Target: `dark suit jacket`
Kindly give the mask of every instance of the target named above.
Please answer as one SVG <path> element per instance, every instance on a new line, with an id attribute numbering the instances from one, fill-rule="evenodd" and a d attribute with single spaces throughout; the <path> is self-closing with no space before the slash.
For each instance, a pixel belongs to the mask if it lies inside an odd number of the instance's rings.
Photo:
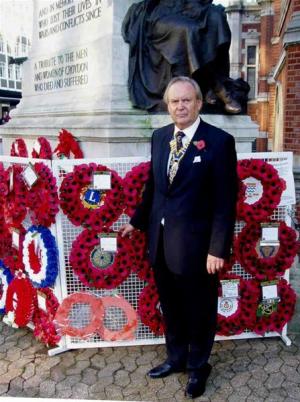
<path id="1" fill-rule="evenodd" d="M 143 194 L 142 202 L 137 208 L 130 222 L 134 227 L 148 232 L 149 255 L 151 263 L 155 264 L 158 243 L 162 218 L 164 218 L 164 245 L 166 262 L 170 270 L 175 273 L 189 275 L 201 271 L 206 272 L 206 259 L 208 253 L 225 259 L 229 253 L 234 228 L 237 187 L 236 160 L 235 142 L 233 136 L 201 120 L 199 126 L 181 161 L 173 183 L 169 185 L 167 174 L 167 167 L 170 150 L 169 142 L 172 138 L 174 130 L 173 124 L 154 131 L 152 138 L 151 157 L 151 173 Z M 193 141 L 205 140 L 205 148 L 201 150 L 197 149 Z M 201 162 L 193 162 L 196 156 L 200 156 Z"/>

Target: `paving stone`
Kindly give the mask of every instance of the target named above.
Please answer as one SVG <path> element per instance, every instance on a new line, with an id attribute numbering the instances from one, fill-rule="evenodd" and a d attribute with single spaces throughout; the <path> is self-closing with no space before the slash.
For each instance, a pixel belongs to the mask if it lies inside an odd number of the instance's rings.
<path id="1" fill-rule="evenodd" d="M 67 351 L 69 352 L 64 353 L 60 361 L 60 365 L 67 368 L 68 367 L 70 367 L 75 364 L 75 356 L 71 351 Z"/>
<path id="2" fill-rule="evenodd" d="M 105 359 L 99 354 L 95 355 L 91 358 L 91 363 L 92 367 L 96 368 L 97 369 L 101 369 L 105 367 L 106 365 Z"/>
<path id="3" fill-rule="evenodd" d="M 129 374 L 127 371 L 123 370 L 120 370 L 116 372 L 114 376 L 114 382 L 117 386 L 118 385 L 122 387 L 126 387 L 130 382 L 130 379 Z"/>
<path id="4" fill-rule="evenodd" d="M 0 384 L 0 395 L 3 395 L 7 393 L 9 386 L 9 384 Z"/>
<path id="5" fill-rule="evenodd" d="M 35 375 L 36 365 L 33 363 L 31 362 L 26 365 L 24 370 L 22 374 L 22 378 L 24 378 L 26 380 Z"/>
<path id="6" fill-rule="evenodd" d="M 0 360 L 0 375 L 1 375 L 7 372 L 9 364 L 9 362 L 5 360 Z"/>
<path id="7" fill-rule="evenodd" d="M 107 398 L 108 399 L 113 400 L 117 399 L 118 400 L 122 400 L 123 396 L 122 392 L 122 388 L 120 386 L 113 384 L 112 384 L 105 387 L 105 391 Z"/>
<path id="8" fill-rule="evenodd" d="M 151 351 L 152 352 L 144 352 L 143 355 L 142 355 L 136 359 L 136 362 L 138 366 L 141 365 L 147 365 L 150 367 L 152 362 L 157 358 L 157 354 L 155 352 Z"/>
<path id="9" fill-rule="evenodd" d="M 280 388 L 285 378 L 283 374 L 280 372 L 276 373 L 272 373 L 269 377 L 265 384 L 266 386 L 269 390 L 273 390 L 275 388 Z"/>
<path id="10" fill-rule="evenodd" d="M 81 382 L 76 384 L 72 387 L 72 396 L 73 394 L 76 398 L 77 399 L 87 399 L 89 394 L 89 386 Z"/>
<path id="11" fill-rule="evenodd" d="M 51 368 L 50 373 L 50 379 L 51 379 L 57 383 L 58 383 L 66 378 L 66 376 L 65 369 L 63 368 L 59 365 L 56 366 Z"/>
<path id="12" fill-rule="evenodd" d="M 120 362 L 118 363 L 113 363 L 109 365 L 106 365 L 105 367 L 98 371 L 98 377 L 99 379 L 105 377 L 113 377 L 114 373 L 121 368 L 121 364 Z"/>
<path id="13" fill-rule="evenodd" d="M 69 376 L 62 381 L 58 384 L 56 386 L 57 389 L 60 390 L 64 389 L 65 388 L 70 388 L 76 384 L 76 383 L 80 382 L 81 378 L 81 376 L 79 375 L 71 375 L 73 376 Z"/>
<path id="14" fill-rule="evenodd" d="M 269 373 L 274 373 L 279 371 L 281 366 L 283 365 L 283 361 L 278 357 L 274 358 L 272 358 L 268 360 L 267 364 L 264 366 L 264 370 Z"/>
<path id="15" fill-rule="evenodd" d="M 13 380 L 15 378 L 19 377 L 22 373 L 23 370 L 19 368 L 16 368 L 12 369 L 7 372 L 0 377 L 0 384 L 6 384 Z"/>
<path id="16" fill-rule="evenodd" d="M 92 385 L 97 382 L 98 378 L 97 377 L 97 370 L 92 368 L 87 367 L 89 368 L 84 369 L 81 374 L 82 380 L 83 383 L 87 385 Z"/>
<path id="17" fill-rule="evenodd" d="M 285 381 L 282 385 L 286 391 L 288 397 L 297 399 L 298 401 L 300 397 L 300 388 L 299 384 L 296 384 L 290 381 Z"/>
<path id="18" fill-rule="evenodd" d="M 67 388 L 69 389 L 65 389 L 57 391 L 56 390 L 55 397 L 55 398 L 68 399 L 72 396 L 72 392 L 71 388 Z"/>
<path id="19" fill-rule="evenodd" d="M 28 387 L 23 389 L 22 397 L 29 397 L 27 398 L 33 397 L 37 397 L 39 393 L 39 388 L 37 387 L 30 386 Z"/>
<path id="20" fill-rule="evenodd" d="M 81 374 L 81 373 L 85 368 L 89 367 L 90 363 L 90 362 L 86 360 L 83 360 L 76 362 L 76 364 L 67 369 L 66 370 L 66 374 L 69 375 Z"/>
<path id="21" fill-rule="evenodd" d="M 90 385 L 89 392 L 91 394 L 95 394 L 104 393 L 105 391 L 105 387 L 112 384 L 113 382 L 113 377 L 111 376 L 106 376 L 108 377 L 104 377 L 99 380 L 91 386 Z"/>
<path id="22" fill-rule="evenodd" d="M 21 396 L 23 391 L 23 384 L 24 380 L 21 379 L 23 378 L 17 377 L 19 378 L 14 378 L 11 382 L 10 380 L 9 389 L 7 395 L 14 397 Z"/>
<path id="23" fill-rule="evenodd" d="M 130 372 L 134 371 L 137 367 L 136 359 L 135 357 L 127 356 L 122 359 L 121 360 L 121 361 L 123 368 L 129 372 Z"/>
<path id="24" fill-rule="evenodd" d="M 40 390 L 39 394 L 42 398 L 46 398 L 53 397 L 55 394 L 55 388 L 56 384 L 55 382 L 51 380 L 46 380 L 48 381 L 43 381 L 40 385 Z"/>
<path id="25" fill-rule="evenodd" d="M 92 357 L 98 352 L 96 348 L 87 348 L 89 349 L 84 349 L 76 356 L 76 360 L 79 361 L 84 360 L 88 360 Z"/>
<path id="26" fill-rule="evenodd" d="M 286 400 L 287 393 L 286 392 L 284 389 L 279 389 L 277 390 L 271 390 L 269 393 L 269 394 L 265 400 L 267 402 L 281 402 Z"/>
<path id="27" fill-rule="evenodd" d="M 243 386 L 246 385 L 251 375 L 249 372 L 244 372 L 242 373 L 238 373 L 233 377 L 231 381 L 231 385 L 233 385 L 238 388 Z"/>
<path id="28" fill-rule="evenodd" d="M 108 356 L 105 356 L 106 365 L 107 364 L 113 363 L 120 362 L 121 359 L 128 355 L 128 352 L 126 348 L 118 347 L 120 348 L 115 348 L 115 351 Z"/>

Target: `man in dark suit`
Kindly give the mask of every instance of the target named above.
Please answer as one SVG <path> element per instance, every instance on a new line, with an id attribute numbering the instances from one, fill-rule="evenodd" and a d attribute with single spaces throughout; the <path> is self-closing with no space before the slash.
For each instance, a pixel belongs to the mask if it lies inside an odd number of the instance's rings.
<path id="1" fill-rule="evenodd" d="M 235 139 L 228 133 L 204 122 L 199 116 L 202 105 L 202 95 L 197 83 L 186 77 L 175 77 L 169 83 L 164 98 L 174 124 L 155 130 L 152 137 L 150 177 L 146 185 L 142 200 L 130 222 L 120 229 L 122 236 L 129 234 L 136 228 L 148 232 L 149 257 L 152 264 L 166 326 L 166 337 L 167 359 L 164 363 L 150 370 L 148 374 L 151 378 L 161 378 L 173 373 L 188 370 L 189 378 L 185 392 L 187 397 L 194 398 L 204 393 L 206 381 L 212 368 L 208 363 L 215 335 L 217 312 L 217 272 L 224 266 L 224 261 L 230 250 L 235 218 L 235 208 L 237 188 Z"/>

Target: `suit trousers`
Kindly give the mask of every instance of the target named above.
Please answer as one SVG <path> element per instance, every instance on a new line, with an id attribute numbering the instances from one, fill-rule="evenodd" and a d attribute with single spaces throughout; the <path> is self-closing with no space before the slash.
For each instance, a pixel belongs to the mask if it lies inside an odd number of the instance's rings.
<path id="1" fill-rule="evenodd" d="M 169 363 L 180 369 L 186 369 L 190 371 L 196 371 L 200 370 L 209 358 L 213 344 L 216 330 L 217 314 L 218 286 L 217 275 L 208 274 L 206 268 L 206 263 L 199 264 L 199 272 L 192 275 L 179 275 L 172 272 L 167 265 L 164 254 L 163 225 L 160 234 L 157 257 L 153 267 L 155 279 L 159 294 L 161 307 L 166 325 L 166 338 L 167 360 Z"/>

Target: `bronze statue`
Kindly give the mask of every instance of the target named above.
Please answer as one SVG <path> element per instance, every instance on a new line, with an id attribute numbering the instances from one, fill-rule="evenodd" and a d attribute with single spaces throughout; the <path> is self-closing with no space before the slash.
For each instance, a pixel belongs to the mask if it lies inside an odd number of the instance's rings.
<path id="1" fill-rule="evenodd" d="M 200 85 L 201 89 L 206 95 L 205 99 L 210 104 L 215 104 L 219 98 L 224 104 L 227 113 L 238 113 L 242 110 L 239 102 L 232 98 L 226 82 L 230 83 L 229 74 L 229 50 L 231 39 L 231 35 L 223 5 L 213 5 L 211 0 L 145 0 L 131 5 L 123 21 L 122 34 L 125 41 L 130 45 L 128 86 L 131 101 L 135 107 L 151 111 L 161 110 L 163 94 L 167 84 L 172 77 L 182 75 L 193 77 Z"/>

